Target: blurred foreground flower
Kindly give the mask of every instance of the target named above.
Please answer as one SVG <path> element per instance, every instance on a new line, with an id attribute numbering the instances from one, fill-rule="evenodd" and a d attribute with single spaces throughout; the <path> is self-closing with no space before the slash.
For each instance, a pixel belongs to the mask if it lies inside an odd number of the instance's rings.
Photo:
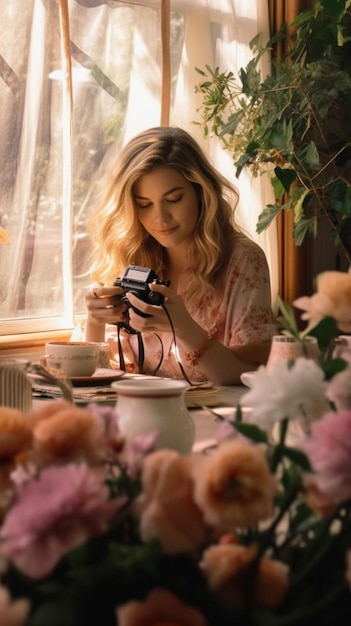
<path id="1" fill-rule="evenodd" d="M 185 456 L 171 450 L 156 450 L 157 432 L 151 432 L 126 441 L 119 429 L 119 416 L 113 408 L 92 404 L 82 409 L 61 401 L 49 402 L 27 415 L 0 406 L 0 626 L 197 626 L 329 626 L 349 626 L 351 611 L 351 411 L 350 403 L 351 351 L 333 354 L 334 341 L 348 317 L 347 308 L 349 274 L 328 282 L 328 303 L 319 315 L 327 314 L 309 332 L 318 339 L 320 363 L 304 357 L 268 368 L 260 367 L 252 378 L 252 387 L 241 400 L 250 406 L 249 420 L 239 406 L 234 417 L 223 425 L 217 435 L 217 447 L 206 454 Z M 303 344 L 307 333 L 299 331 L 288 307 L 282 303 L 285 331 Z M 340 285 L 346 286 L 345 298 Z"/>

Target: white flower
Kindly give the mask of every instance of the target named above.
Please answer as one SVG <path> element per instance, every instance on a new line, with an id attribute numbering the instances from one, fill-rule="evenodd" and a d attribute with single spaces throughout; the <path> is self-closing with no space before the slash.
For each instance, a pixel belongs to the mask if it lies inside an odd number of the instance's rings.
<path id="1" fill-rule="evenodd" d="M 241 402 L 243 406 L 248 406 L 253 409 L 250 421 L 254 421 L 260 426 L 269 427 L 277 421 L 287 418 L 291 419 L 304 418 L 310 420 L 318 418 L 329 408 L 325 395 L 325 387 L 323 370 L 312 360 L 302 357 L 295 360 L 292 365 L 286 361 L 277 363 L 268 370 L 263 365 L 253 374 L 251 390 L 242 397 Z"/>

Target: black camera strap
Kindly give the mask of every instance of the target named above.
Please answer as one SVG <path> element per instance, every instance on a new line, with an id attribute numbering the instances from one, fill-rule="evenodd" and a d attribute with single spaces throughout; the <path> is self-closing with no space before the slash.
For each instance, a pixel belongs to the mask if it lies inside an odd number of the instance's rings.
<path id="1" fill-rule="evenodd" d="M 141 374 L 145 373 L 144 370 L 144 362 L 145 354 L 144 345 L 141 333 L 133 330 L 124 322 L 119 322 L 117 325 L 117 340 L 120 369 L 126 371 L 125 361 L 120 336 L 120 332 L 123 327 L 129 334 L 133 334 L 137 335 L 138 347 L 138 369 Z M 189 385 L 193 387 L 201 385 L 203 383 L 195 383 L 191 381 L 187 375 L 180 358 L 173 323 L 167 308 L 163 302 L 161 305 L 167 316 L 171 329 L 176 360 L 183 377 Z M 150 375 L 156 375 L 163 361 L 164 351 L 162 340 L 155 332 L 155 336 L 159 339 L 161 347 L 161 355 L 159 363 Z"/>
<path id="2" fill-rule="evenodd" d="M 144 365 L 145 353 L 144 344 L 141 333 L 137 331 L 133 331 L 133 333 L 128 333 L 137 335 L 138 349 L 138 369 L 140 374 L 144 374 Z M 117 343 L 120 369 L 126 372 L 126 367 L 125 362 L 120 335 L 120 332 L 122 328 L 126 330 L 125 322 L 118 322 L 117 325 Z M 162 341 L 158 334 L 154 334 L 159 340 L 161 347 L 161 355 L 160 360 L 158 364 L 155 369 L 151 373 L 151 375 L 156 375 L 162 363 L 164 355 L 164 350 Z"/>

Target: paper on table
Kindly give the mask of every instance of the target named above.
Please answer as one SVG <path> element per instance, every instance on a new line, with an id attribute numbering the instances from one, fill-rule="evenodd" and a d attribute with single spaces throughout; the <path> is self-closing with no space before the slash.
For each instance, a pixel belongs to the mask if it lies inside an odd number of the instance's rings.
<path id="1" fill-rule="evenodd" d="M 208 384 L 207 385 L 190 387 L 185 393 L 185 401 L 188 408 L 194 408 L 200 406 L 215 406 L 219 404 L 219 392 L 218 388 Z"/>

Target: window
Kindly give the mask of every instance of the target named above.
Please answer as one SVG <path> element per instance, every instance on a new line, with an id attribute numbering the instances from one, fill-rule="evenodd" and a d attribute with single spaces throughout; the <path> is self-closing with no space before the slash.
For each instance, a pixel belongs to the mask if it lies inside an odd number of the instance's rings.
<path id="1" fill-rule="evenodd" d="M 101 177 L 110 160 L 122 144 L 142 129 L 160 123 L 162 92 L 162 56 L 161 39 L 162 11 L 167 5 L 165 0 L 122 1 L 104 0 L 0 0 L 0 130 L 0 225 L 9 232 L 10 246 L 0 246 L 0 335 L 4 338 L 42 331 L 50 332 L 73 328 L 79 315 L 84 313 L 84 291 L 89 281 L 89 243 L 85 227 L 86 220 L 99 198 Z M 215 63 L 217 58 L 224 65 L 238 55 L 241 64 L 246 63 L 243 54 L 248 42 L 257 33 L 263 2 L 250 2 L 250 13 L 245 1 L 208 0 L 208 4 L 190 0 L 171 1 L 170 20 L 170 122 L 184 126 L 201 142 L 202 138 L 192 123 L 196 117 L 194 86 L 198 79 L 194 68 Z M 72 104 L 67 86 L 67 50 L 65 33 L 69 23 Z M 220 152 L 209 143 L 202 142 L 204 147 L 215 159 Z"/>

